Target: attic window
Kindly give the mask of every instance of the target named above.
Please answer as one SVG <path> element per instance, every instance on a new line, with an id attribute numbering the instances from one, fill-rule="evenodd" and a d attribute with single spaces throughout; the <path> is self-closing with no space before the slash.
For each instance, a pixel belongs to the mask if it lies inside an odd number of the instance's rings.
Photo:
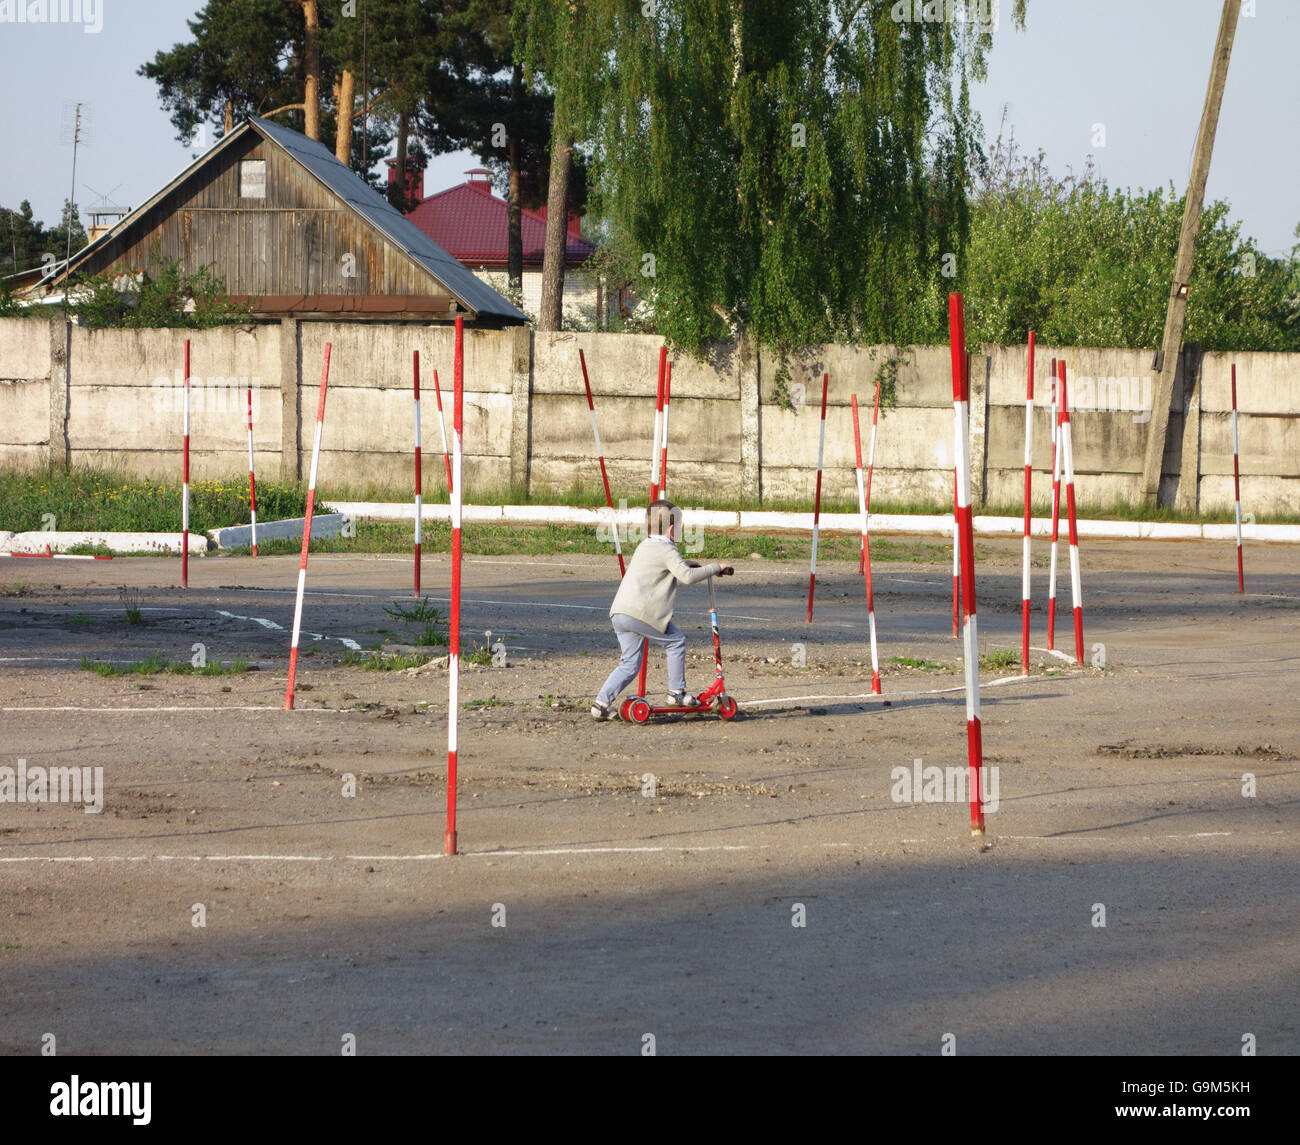
<path id="1" fill-rule="evenodd" d="M 240 163 L 240 198 L 266 199 L 266 160 L 247 160 Z"/>

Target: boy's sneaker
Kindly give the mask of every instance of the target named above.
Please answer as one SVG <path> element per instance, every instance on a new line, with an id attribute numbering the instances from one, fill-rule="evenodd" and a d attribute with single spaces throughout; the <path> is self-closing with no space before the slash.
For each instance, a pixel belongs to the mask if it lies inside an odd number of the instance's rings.
<path id="1" fill-rule="evenodd" d="M 694 708 L 702 706 L 698 698 L 685 691 L 676 692 L 670 691 L 668 695 L 671 706 Z"/>
<path id="2" fill-rule="evenodd" d="M 604 704 L 597 700 L 592 705 L 590 709 L 591 716 L 594 720 L 601 721 L 615 720 L 618 716 L 616 708 L 612 705 Z"/>

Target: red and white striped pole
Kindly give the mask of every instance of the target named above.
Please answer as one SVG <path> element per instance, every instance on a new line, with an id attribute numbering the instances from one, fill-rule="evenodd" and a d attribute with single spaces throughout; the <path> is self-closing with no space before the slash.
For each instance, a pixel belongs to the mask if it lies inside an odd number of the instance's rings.
<path id="1" fill-rule="evenodd" d="M 452 487 L 452 468 L 447 435 L 440 392 L 438 373 L 436 368 L 433 373 L 439 424 L 445 462 L 449 500 Z"/>
<path id="2" fill-rule="evenodd" d="M 1059 521 L 1060 515 L 1060 449 L 1059 410 L 1061 394 L 1061 387 L 1057 377 L 1057 361 L 1054 357 L 1051 362 L 1052 382 L 1051 422 L 1052 444 L 1051 544 L 1050 551 L 1047 626 L 1047 650 L 1054 650 L 1054 635 L 1057 589 Z"/>
<path id="3" fill-rule="evenodd" d="M 656 396 L 656 407 L 654 427 L 654 440 L 652 445 L 651 470 L 651 501 L 658 499 L 660 492 L 660 449 L 663 438 L 664 396 L 667 368 L 667 353 L 666 346 L 660 346 Z"/>
<path id="4" fill-rule="evenodd" d="M 1025 427 L 1023 545 L 1022 558 L 1022 676 L 1029 675 L 1030 624 L 1031 602 L 1031 510 L 1032 488 L 1032 446 L 1035 346 L 1035 333 L 1031 330 L 1028 335 L 1028 364 Z"/>
<path id="5" fill-rule="evenodd" d="M 872 690 L 875 695 L 881 693 L 877 647 L 869 548 L 869 475 L 867 486 L 864 490 L 858 407 L 855 393 L 851 398 L 854 428 L 857 488 L 858 492 L 865 586 L 867 602 L 870 645 L 872 666 Z M 869 459 L 874 452 L 875 424 L 873 420 Z M 877 409 L 879 394 L 879 382 L 877 382 Z"/>
<path id="6" fill-rule="evenodd" d="M 248 442 L 250 498 L 250 512 L 252 553 L 254 557 L 258 556 L 256 504 L 254 469 L 253 418 L 252 401 L 252 387 L 250 382 L 247 391 L 247 420 Z"/>
<path id="7" fill-rule="evenodd" d="M 820 504 L 823 468 L 827 401 L 829 374 L 823 373 L 823 390 L 821 400 L 818 465 L 815 490 L 815 500 L 812 537 L 809 590 L 806 621 L 811 622 L 813 614 L 816 569 L 819 535 Z"/>
<path id="8" fill-rule="evenodd" d="M 1233 443 L 1234 483 L 1234 493 L 1237 557 L 1239 592 L 1244 594 L 1244 570 L 1242 536 L 1242 520 L 1239 463 L 1238 413 L 1236 385 L 1236 368 L 1234 363 L 1231 367 L 1232 435 Z"/>
<path id="9" fill-rule="evenodd" d="M 462 534 L 463 410 L 463 318 L 457 317 L 455 321 L 453 424 L 453 480 L 450 501 L 452 533 L 451 584 L 449 646 L 448 751 L 448 774 L 444 854 L 457 855 L 457 832 L 456 828 L 458 733 Z"/>
<path id="10" fill-rule="evenodd" d="M 1069 544 L 1073 613 L 1077 664 L 1083 665 L 1083 642 L 1081 588 L 1071 424 L 1069 414 L 1066 380 L 1066 362 L 1062 360 L 1058 363 L 1060 386 L 1060 417 L 1061 451 L 1066 482 Z"/>
<path id="11" fill-rule="evenodd" d="M 331 343 L 325 343 L 311 466 L 302 539 L 291 641 L 290 659 L 285 704 L 285 710 L 293 710 L 302 611 L 310 543 L 316 481 L 322 436 L 331 351 Z"/>
<path id="12" fill-rule="evenodd" d="M 660 467 L 659 471 L 660 497 L 666 496 L 666 480 L 668 456 L 669 419 L 670 409 L 672 364 L 670 359 L 666 364 L 665 378 L 663 396 L 663 413 Z"/>
<path id="13" fill-rule="evenodd" d="M 598 459 L 607 506 L 611 512 L 611 522 L 615 548 L 621 575 L 625 574 L 626 570 L 619 537 L 617 518 L 614 511 L 610 486 L 594 406 L 594 401 L 583 351 L 580 347 L 578 352 L 597 451 Z"/>
<path id="14" fill-rule="evenodd" d="M 183 478 L 182 503 L 182 588 L 188 587 L 188 550 L 190 507 L 189 489 L 190 477 L 190 424 L 191 402 L 190 367 L 190 340 L 185 338 L 183 364 L 184 375 L 183 414 Z"/>
<path id="15" fill-rule="evenodd" d="M 414 596 L 418 599 L 421 594 L 422 507 L 422 453 L 420 403 L 420 371 L 419 350 L 414 350 L 413 355 L 414 456 Z"/>
<path id="16" fill-rule="evenodd" d="M 968 380 L 966 361 L 962 294 L 955 292 L 949 295 L 950 341 L 954 402 L 954 443 L 956 459 L 958 539 L 960 544 L 963 635 L 965 669 L 971 835 L 984 835 L 984 817 L 982 783 L 982 735 L 980 714 L 978 644 L 974 571 L 973 523 L 971 507 Z"/>

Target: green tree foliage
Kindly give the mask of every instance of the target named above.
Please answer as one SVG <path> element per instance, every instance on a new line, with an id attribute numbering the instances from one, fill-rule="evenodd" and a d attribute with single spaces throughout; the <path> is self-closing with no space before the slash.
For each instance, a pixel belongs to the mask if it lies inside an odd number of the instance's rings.
<path id="1" fill-rule="evenodd" d="M 92 328 L 178 328 L 199 329 L 249 322 L 252 314 L 251 307 L 232 304 L 226 295 L 224 279 L 207 266 L 189 275 L 183 273 L 179 260 L 156 262 L 134 275 L 110 272 L 86 278 L 71 287 L 70 308 L 80 325 Z"/>
<path id="2" fill-rule="evenodd" d="M 516 34 L 531 73 L 542 73 L 556 94 L 556 137 L 568 128 L 592 152 L 596 202 L 626 243 L 643 254 L 642 281 L 653 296 L 657 327 L 674 343 L 700 353 L 706 340 L 745 325 L 758 341 L 783 352 L 816 341 L 909 342 L 936 326 L 950 281 L 943 276 L 946 253 L 961 261 L 966 237 L 965 189 L 978 148 L 976 119 L 969 106 L 968 83 L 981 78 L 991 33 L 970 21 L 912 19 L 923 6 L 875 0 L 655 0 L 526 1 L 517 7 Z M 1012 18 L 1023 24 L 1024 2 L 1018 0 Z"/>
<path id="3" fill-rule="evenodd" d="M 1062 345 L 1153 348 L 1160 345 L 1184 202 L 1174 191 L 1116 191 L 1096 179 L 1091 168 L 1078 177 L 1053 179 L 1042 155 L 1022 156 L 1013 141 L 999 139 L 992 151 L 984 179 L 972 202 L 970 241 L 959 283 L 965 293 L 969 341 L 1020 344 L 1031 328 L 1045 341 Z M 1207 203 L 1197 243 L 1184 339 L 1206 349 L 1279 351 L 1300 349 L 1300 327 L 1293 319 L 1295 261 L 1268 258 L 1229 216 L 1228 202 Z M 938 326 L 927 340 L 943 342 L 947 331 Z"/>
<path id="4" fill-rule="evenodd" d="M 201 125 L 210 125 L 218 137 L 224 132 L 228 113 L 235 124 L 250 115 L 261 115 L 303 99 L 302 48 L 304 30 L 301 6 L 282 0 L 209 0 L 188 24 L 193 38 L 157 53 L 152 61 L 141 66 L 137 73 L 156 82 L 163 108 L 168 111 L 179 140 L 189 145 Z M 301 112 L 295 124 L 301 129 Z"/>

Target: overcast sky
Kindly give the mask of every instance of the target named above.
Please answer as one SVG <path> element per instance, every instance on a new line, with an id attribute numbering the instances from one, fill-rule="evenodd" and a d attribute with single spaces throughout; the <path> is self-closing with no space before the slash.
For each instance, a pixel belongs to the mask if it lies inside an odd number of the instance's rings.
<path id="1" fill-rule="evenodd" d="M 1219 0 L 1030 0 L 1026 31 L 1015 31 L 1009 21 L 1010 0 L 1002 1 L 987 82 L 973 93 L 990 141 L 996 134 L 1004 105 L 1022 150 L 1044 149 L 1052 172 L 1080 171 L 1091 153 L 1113 187 L 1185 189 L 1221 6 Z M 70 188 L 72 154 L 65 125 L 71 104 L 82 100 L 89 112 L 89 145 L 79 152 L 75 194 L 84 220 L 100 193 L 125 206 L 136 206 L 187 166 L 191 153 L 177 142 L 153 83 L 135 74 L 140 65 L 187 36 L 186 19 L 201 6 L 190 0 L 71 0 L 101 25 L 0 23 L 0 205 L 12 208 L 29 198 L 38 218 L 52 225 Z M 1273 256 L 1288 253 L 1300 215 L 1300 1 L 1254 0 L 1255 14 L 1239 21 L 1206 198 L 1228 198 L 1234 218 Z M 464 153 L 435 158 L 425 179 L 428 194 L 460 182 L 474 156 Z M 18 5 L 30 0 L 0 0 L 0 19 Z M 1105 146 L 1094 146 L 1097 124 L 1104 128 Z"/>

